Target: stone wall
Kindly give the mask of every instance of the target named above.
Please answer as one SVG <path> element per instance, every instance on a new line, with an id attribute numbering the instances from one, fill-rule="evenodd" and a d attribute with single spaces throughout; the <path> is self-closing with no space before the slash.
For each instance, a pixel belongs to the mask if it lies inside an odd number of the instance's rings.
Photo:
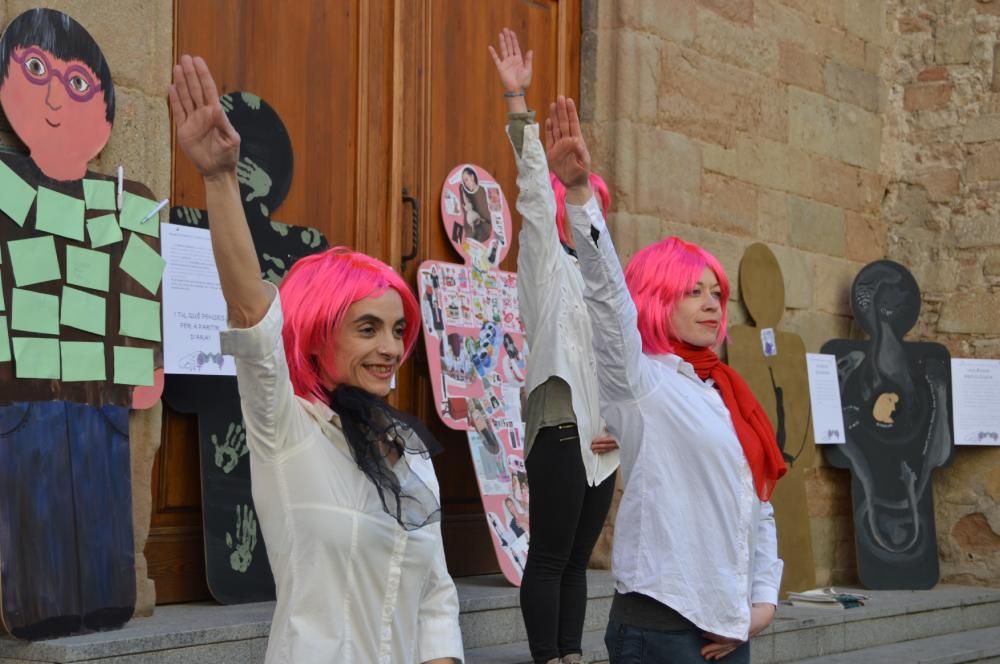
<path id="1" fill-rule="evenodd" d="M 785 276 L 787 309 L 781 328 L 801 335 L 811 353 L 830 338 L 860 336 L 849 315 L 848 290 L 857 271 L 869 261 L 888 256 L 911 267 L 924 291 L 923 316 L 910 338 L 942 341 L 957 356 L 997 356 L 1000 346 L 996 331 L 1000 301 L 1000 229 L 993 216 L 1000 197 L 1000 77 L 994 65 L 1000 17 L 1000 0 L 585 0 L 581 106 L 597 169 L 608 178 L 615 198 L 610 223 L 623 259 L 650 242 L 672 233 L 700 243 L 718 256 L 732 279 L 745 246 L 764 240 L 777 255 Z M 938 524 L 944 581 L 1000 583 L 1000 471 L 997 451 L 960 449 L 953 466 L 937 474 Z M 849 474 L 821 466 L 808 483 L 818 584 L 855 581 Z M 730 307 L 734 325 L 746 320 L 736 289 Z"/>
<path id="2" fill-rule="evenodd" d="M 881 214 L 887 230 L 889 257 L 909 266 L 922 286 L 924 307 L 913 337 L 944 343 L 955 357 L 1000 358 L 1000 148 L 1000 0 L 892 0 L 886 4 L 895 43 L 885 74 L 889 85 L 882 159 L 889 179 Z M 952 466 L 936 474 L 936 511 L 943 580 L 954 582 L 1000 585 L 1000 450 L 958 448 Z"/>
<path id="3" fill-rule="evenodd" d="M 43 5 L 67 13 L 87 29 L 100 46 L 111 69 L 116 89 L 116 118 L 109 143 L 91 166 L 94 171 L 111 174 L 119 164 L 124 166 L 126 178 L 144 183 L 159 197 L 169 196 L 171 171 L 170 127 L 165 95 L 170 76 L 173 53 L 173 2 L 169 0 L 50 0 Z M 137 615 L 152 614 L 155 597 L 153 582 L 148 578 L 143 552 L 149 528 L 151 502 L 150 485 L 153 459 L 160 443 L 161 408 L 157 406 L 146 411 L 132 411 L 130 423 L 134 526 L 136 543 Z M 4 26 L 21 12 L 39 6 L 39 2 L 28 0 L 0 0 L 0 25 Z M 4 136 L 4 142 L 17 144 L 10 136 Z"/>

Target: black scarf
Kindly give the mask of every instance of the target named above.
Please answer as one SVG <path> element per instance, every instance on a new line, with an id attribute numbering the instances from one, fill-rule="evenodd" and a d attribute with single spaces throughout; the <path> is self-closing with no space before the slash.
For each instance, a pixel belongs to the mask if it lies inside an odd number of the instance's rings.
<path id="1" fill-rule="evenodd" d="M 330 394 L 330 406 L 340 417 L 343 431 L 356 463 L 376 488 L 386 513 L 393 517 L 404 530 L 414 530 L 441 520 L 441 511 L 439 502 L 433 491 L 410 469 L 406 454 L 419 454 L 429 459 L 442 451 L 441 445 L 418 419 L 391 406 L 382 399 L 362 389 L 346 385 L 339 385 Z M 385 456 L 394 449 L 399 458 L 394 467 L 390 467 Z"/>

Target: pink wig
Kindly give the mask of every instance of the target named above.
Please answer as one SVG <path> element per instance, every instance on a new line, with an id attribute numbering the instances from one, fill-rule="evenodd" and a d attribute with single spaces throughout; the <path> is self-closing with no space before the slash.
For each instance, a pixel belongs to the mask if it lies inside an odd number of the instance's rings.
<path id="1" fill-rule="evenodd" d="M 718 260 L 710 253 L 698 245 L 686 242 L 676 237 L 669 237 L 642 248 L 633 256 L 625 270 L 625 279 L 638 312 L 638 327 L 642 341 L 644 353 L 655 355 L 673 352 L 673 342 L 679 340 L 672 325 L 672 315 L 679 300 L 695 286 L 706 267 L 713 271 L 719 283 L 721 292 L 721 319 L 716 343 L 720 344 L 726 338 L 727 320 L 727 304 L 730 293 L 730 284 L 724 270 Z"/>
<path id="2" fill-rule="evenodd" d="M 566 210 L 566 188 L 555 174 L 550 173 L 550 180 L 556 203 L 556 224 L 560 241 L 564 244 L 572 246 L 571 235 L 569 231 Z M 611 201 L 609 190 L 605 181 L 597 174 L 591 172 L 590 183 L 605 216 L 607 216 Z"/>
<path id="3" fill-rule="evenodd" d="M 280 284 L 280 294 L 284 319 L 283 342 L 294 393 L 306 399 L 329 402 L 321 375 L 318 355 L 332 345 L 343 323 L 346 311 L 353 303 L 368 297 L 378 297 L 391 288 L 401 296 L 406 325 L 403 337 L 405 358 L 413 349 L 421 327 L 419 305 L 403 279 L 386 264 L 365 254 L 343 247 L 333 247 L 325 251 L 298 259 Z"/>

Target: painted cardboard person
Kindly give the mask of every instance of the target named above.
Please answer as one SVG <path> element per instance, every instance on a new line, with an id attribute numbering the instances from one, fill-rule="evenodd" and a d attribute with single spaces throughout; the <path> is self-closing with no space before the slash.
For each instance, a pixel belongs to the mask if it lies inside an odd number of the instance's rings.
<path id="1" fill-rule="evenodd" d="M 457 251 L 464 257 L 465 266 L 430 260 L 420 265 L 417 281 L 422 302 L 424 339 L 437 410 L 443 422 L 450 428 L 467 432 L 485 513 L 500 568 L 511 584 L 520 585 L 530 535 L 527 518 L 528 496 L 526 477 L 511 469 L 523 469 L 523 423 L 520 412 L 520 387 L 523 383 L 527 352 L 518 308 L 516 275 L 495 269 L 508 251 L 507 238 L 511 237 L 510 213 L 500 188 L 491 175 L 476 165 L 458 165 L 447 177 L 442 193 L 442 220 Z"/>
<path id="2" fill-rule="evenodd" d="M 15 636 L 32 639 L 119 627 L 131 617 L 136 603 L 128 425 L 129 407 L 150 407 L 159 397 L 156 367 L 163 366 L 160 346 L 158 217 L 140 223 L 156 206 L 149 189 L 139 183 L 126 181 L 120 211 L 114 179 L 88 171 L 88 163 L 103 148 L 110 135 L 115 112 L 114 88 L 109 68 L 95 40 L 71 17 L 51 9 L 33 9 L 14 18 L 0 38 L 0 106 L 30 154 L 0 153 L 0 283 L 0 460 L 0 617 L 4 629 Z"/>
<path id="3" fill-rule="evenodd" d="M 757 243 L 748 247 L 740 263 L 740 288 L 743 301 L 755 325 L 730 326 L 727 344 L 728 363 L 742 375 L 767 412 L 776 432 L 776 438 L 789 471 L 776 486 L 771 499 L 777 525 L 779 554 L 785 563 L 781 591 L 805 591 L 816 586 L 815 568 L 804 473 L 815 465 L 815 447 L 811 437 L 805 346 L 800 336 L 777 329 L 784 310 L 784 283 L 780 267 L 774 255 L 766 245 Z"/>
<path id="4" fill-rule="evenodd" d="M 944 345 L 903 340 L 918 318 L 922 298 L 914 278 L 905 267 L 885 259 L 868 264 L 857 276 L 852 287 L 852 308 L 856 320 L 869 336 L 866 341 L 836 339 L 825 343 L 822 352 L 836 355 L 847 443 L 825 446 L 826 459 L 834 466 L 851 469 L 855 535 L 860 582 L 872 589 L 927 589 L 938 583 L 939 571 L 931 479 L 933 470 L 949 463 L 953 452 L 950 383 L 950 356 Z"/>
<path id="5" fill-rule="evenodd" d="M 177 411 L 197 414 L 198 419 L 207 584 L 215 600 L 226 605 L 275 599 L 275 587 L 251 495 L 249 456 L 236 377 L 213 375 L 200 375 L 169 374 L 166 379 L 164 400 Z M 317 229 L 274 222 L 270 214 L 282 204 L 290 188 L 293 174 L 293 152 L 288 132 L 274 109 L 258 96 L 248 92 L 234 92 L 221 97 L 222 108 L 241 137 L 240 159 L 237 170 L 245 211 L 264 277 L 277 285 L 297 259 L 328 248 L 327 240 Z M 176 207 L 171 210 L 171 222 L 208 229 L 208 213 L 197 208 Z M 189 359 L 193 370 L 222 358 L 199 352 Z"/>

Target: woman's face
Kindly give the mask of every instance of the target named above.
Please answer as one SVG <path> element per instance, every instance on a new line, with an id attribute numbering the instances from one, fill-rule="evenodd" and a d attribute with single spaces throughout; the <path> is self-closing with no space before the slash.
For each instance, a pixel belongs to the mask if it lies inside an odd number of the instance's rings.
<path id="1" fill-rule="evenodd" d="M 698 281 L 690 291 L 682 296 L 674 308 L 671 318 L 674 331 L 681 340 L 697 347 L 710 347 L 716 344 L 722 315 L 721 300 L 721 289 L 716 276 L 710 268 L 706 267 Z"/>
<path id="2" fill-rule="evenodd" d="M 388 289 L 382 295 L 365 298 L 354 303 L 346 310 L 343 323 L 334 338 L 333 345 L 321 359 L 321 370 L 325 386 L 330 390 L 339 383 L 361 388 L 377 396 L 385 396 L 389 393 L 392 378 L 398 369 L 404 354 L 403 336 L 406 324 L 401 296 L 394 289 Z"/>
<path id="3" fill-rule="evenodd" d="M 474 193 L 478 188 L 478 184 L 474 175 L 466 171 L 462 175 L 462 180 L 466 190 L 470 193 Z"/>

